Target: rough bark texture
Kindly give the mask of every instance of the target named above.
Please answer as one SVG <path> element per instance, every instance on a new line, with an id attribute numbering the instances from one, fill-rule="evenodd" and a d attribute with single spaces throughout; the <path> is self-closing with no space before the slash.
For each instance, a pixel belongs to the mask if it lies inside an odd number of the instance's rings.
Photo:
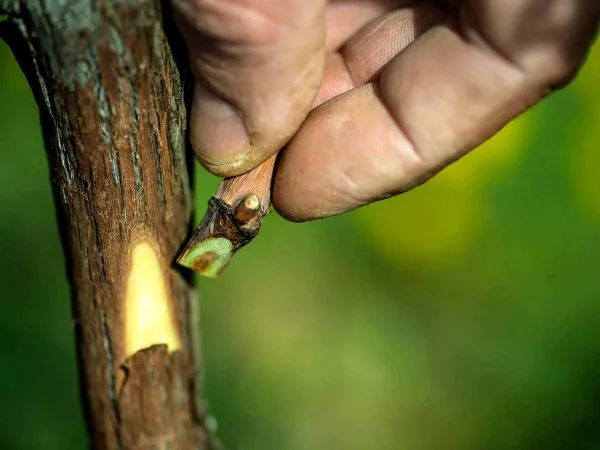
<path id="1" fill-rule="evenodd" d="M 197 404 L 194 325 L 192 321 L 194 296 L 191 281 L 174 268 L 173 261 L 190 228 L 192 202 L 185 153 L 185 116 L 182 81 L 164 30 L 162 9 L 165 5 L 153 0 L 26 0 L 20 1 L 0 0 L 0 10 L 9 16 L 3 32 L 25 70 L 39 104 L 72 294 L 85 409 L 94 449 L 209 449 L 203 413 Z M 125 315 L 132 248 L 141 241 L 146 242 L 158 261 L 159 276 L 164 279 L 165 291 L 178 344 L 169 348 L 159 340 L 128 354 L 127 330 L 138 318 Z"/>

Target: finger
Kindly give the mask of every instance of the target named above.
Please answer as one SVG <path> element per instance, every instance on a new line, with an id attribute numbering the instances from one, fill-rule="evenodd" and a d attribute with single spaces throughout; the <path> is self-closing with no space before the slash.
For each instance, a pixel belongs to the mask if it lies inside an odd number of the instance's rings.
<path id="1" fill-rule="evenodd" d="M 336 99 L 311 112 L 298 133 L 285 150 L 280 160 L 275 179 L 273 202 L 279 213 L 291 220 L 305 220 L 332 215 L 360 205 L 376 194 L 376 190 L 371 191 L 368 181 L 371 177 L 386 179 L 404 169 L 383 162 L 391 159 L 406 140 L 396 127 L 385 107 L 378 101 L 374 86 L 365 82 L 377 79 L 380 69 L 430 27 L 444 18 L 442 10 L 429 6 L 414 8 L 407 8 L 391 12 L 370 23 L 346 43 L 338 52 L 328 55 L 324 76 L 315 104 L 317 106 L 335 97 Z M 369 133 L 365 133 L 363 123 L 373 127 Z M 369 153 L 368 159 L 362 154 L 366 149 Z M 377 146 L 371 141 L 375 135 Z"/>
<path id="2" fill-rule="evenodd" d="M 477 2 L 483 7 L 462 10 L 457 24 L 436 25 L 390 61 L 381 72 L 377 82 L 346 92 L 313 111 L 282 155 L 274 184 L 274 204 L 282 215 L 293 220 L 306 220 L 340 213 L 377 199 L 403 192 L 417 185 L 489 137 L 513 117 L 541 98 L 551 89 L 569 80 L 575 73 L 597 28 L 599 9 L 595 2 L 561 1 L 544 2 L 543 8 L 535 2 L 497 1 Z M 493 16 L 504 24 L 495 28 L 490 23 L 485 34 L 478 28 Z M 551 33 L 531 30 L 546 30 L 542 23 L 553 28 Z"/>
<path id="3" fill-rule="evenodd" d="M 324 0 L 289 0 L 276 2 L 268 0 L 229 1 L 215 0 L 173 0 L 179 15 L 179 23 L 188 45 L 192 68 L 197 80 L 191 113 L 190 134 L 192 145 L 201 163 L 216 175 L 231 176 L 248 171 L 269 157 L 288 141 L 310 110 L 321 79 L 324 62 Z"/>
<path id="4" fill-rule="evenodd" d="M 354 34 L 338 52 L 328 54 L 323 79 L 315 102 L 316 106 L 334 97 L 355 87 L 376 79 L 382 67 L 386 64 L 397 54 L 433 25 L 440 22 L 444 17 L 444 11 L 429 5 L 420 7 L 406 8 L 385 13 Z"/>

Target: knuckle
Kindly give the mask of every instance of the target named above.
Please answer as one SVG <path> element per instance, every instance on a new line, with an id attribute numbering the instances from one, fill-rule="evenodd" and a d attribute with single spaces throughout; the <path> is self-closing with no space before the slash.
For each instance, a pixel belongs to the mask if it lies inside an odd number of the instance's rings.
<path id="1" fill-rule="evenodd" d="M 531 0 L 522 1 L 512 0 L 489 0 L 485 2 L 473 2 L 466 15 L 485 39 L 494 48 L 498 50 L 527 75 L 528 78 L 546 88 L 560 87 L 572 80 L 583 63 L 587 51 L 597 31 L 600 12 L 600 3 L 596 0 L 549 0 L 542 2 Z"/>
<path id="2" fill-rule="evenodd" d="M 582 63 L 582 57 L 577 57 L 570 53 L 566 53 L 558 51 L 551 57 L 553 70 L 549 73 L 553 77 L 549 80 L 551 87 L 561 87 L 572 81 L 575 77 Z"/>
<path id="3" fill-rule="evenodd" d="M 524 31 L 526 38 L 524 39 L 527 49 L 525 53 L 529 56 L 530 61 L 545 84 L 552 88 L 562 87 L 574 78 L 584 61 L 588 49 L 592 42 L 598 26 L 598 7 L 592 6 L 594 2 L 580 1 L 551 0 L 542 8 L 538 5 L 528 31 Z"/>
<path id="4" fill-rule="evenodd" d="M 529 63 L 531 76 L 538 79 L 541 84 L 551 89 L 557 89 L 566 85 L 574 79 L 583 63 L 585 58 L 585 44 L 578 46 L 574 46 L 572 42 L 565 40 L 552 42 L 543 48 L 539 48 L 534 51 L 530 57 Z"/>

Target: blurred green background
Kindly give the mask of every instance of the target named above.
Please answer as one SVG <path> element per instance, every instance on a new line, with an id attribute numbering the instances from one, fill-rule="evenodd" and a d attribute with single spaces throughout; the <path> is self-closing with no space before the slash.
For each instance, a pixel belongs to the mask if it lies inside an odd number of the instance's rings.
<path id="1" fill-rule="evenodd" d="M 242 252 L 220 280 L 200 281 L 206 392 L 223 441 L 230 450 L 341 450 L 600 449 L 600 44 L 596 44 L 588 63 L 575 82 L 512 124 L 488 143 L 415 191 L 340 217 L 312 223 L 290 224 L 273 214 L 254 243 Z M 6 46 L 0 43 L 0 449 L 63 450 L 86 448 L 86 439 L 79 404 L 69 298 L 36 109 L 28 87 Z M 198 210 L 202 210 L 217 180 L 202 174 L 198 181 Z"/>

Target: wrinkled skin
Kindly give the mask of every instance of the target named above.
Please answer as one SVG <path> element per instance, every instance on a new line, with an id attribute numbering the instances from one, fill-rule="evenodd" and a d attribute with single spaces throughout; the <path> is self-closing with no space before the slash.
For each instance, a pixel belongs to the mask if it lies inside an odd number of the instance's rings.
<path id="1" fill-rule="evenodd" d="M 207 170 L 224 177 L 246 172 L 283 148 L 274 180 L 273 204 L 285 218 L 298 221 L 330 216 L 413 188 L 490 137 L 510 120 L 554 90 L 567 84 L 578 71 L 596 34 L 600 15 L 600 0 L 471 0 L 464 1 L 316 0 L 173 0 L 178 22 L 188 45 L 191 65 L 197 80 L 191 114 L 191 139 L 196 155 Z"/>

